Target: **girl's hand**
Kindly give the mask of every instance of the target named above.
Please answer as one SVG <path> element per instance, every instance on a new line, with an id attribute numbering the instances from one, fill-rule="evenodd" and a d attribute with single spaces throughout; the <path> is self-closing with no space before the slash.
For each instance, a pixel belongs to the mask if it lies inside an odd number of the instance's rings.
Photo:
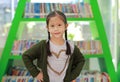
<path id="1" fill-rule="evenodd" d="M 72 80 L 72 82 L 76 82 L 76 80 Z"/>
<path id="2" fill-rule="evenodd" d="M 43 73 L 41 72 L 36 76 L 38 77 L 36 77 L 39 82 L 43 82 Z"/>

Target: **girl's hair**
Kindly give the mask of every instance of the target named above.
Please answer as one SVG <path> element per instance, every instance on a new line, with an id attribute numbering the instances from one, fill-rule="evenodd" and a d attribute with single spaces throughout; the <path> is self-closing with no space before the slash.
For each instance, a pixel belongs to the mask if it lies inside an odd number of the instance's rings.
<path id="1" fill-rule="evenodd" d="M 49 13 L 47 17 L 46 18 L 46 23 L 48 28 L 50 18 L 57 16 L 58 16 L 62 19 L 65 24 L 67 24 L 67 20 L 65 15 L 63 15 L 65 14 L 60 11 L 54 11 L 50 13 Z M 69 44 L 67 40 L 67 30 L 65 30 L 65 35 L 66 43 L 67 51 L 66 49 L 66 54 L 69 55 L 71 54 L 71 49 Z M 50 37 L 50 33 L 48 31 L 48 37 L 47 48 L 47 52 L 48 56 L 51 56 L 50 47 L 50 42 L 49 44 Z"/>

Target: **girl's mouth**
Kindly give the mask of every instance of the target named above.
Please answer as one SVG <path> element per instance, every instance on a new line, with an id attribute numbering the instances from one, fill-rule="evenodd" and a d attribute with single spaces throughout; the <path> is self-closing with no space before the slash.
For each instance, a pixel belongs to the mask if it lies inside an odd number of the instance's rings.
<path id="1" fill-rule="evenodd" d="M 60 32 L 56 32 L 58 33 L 53 33 L 57 35 L 58 34 L 60 34 Z"/>

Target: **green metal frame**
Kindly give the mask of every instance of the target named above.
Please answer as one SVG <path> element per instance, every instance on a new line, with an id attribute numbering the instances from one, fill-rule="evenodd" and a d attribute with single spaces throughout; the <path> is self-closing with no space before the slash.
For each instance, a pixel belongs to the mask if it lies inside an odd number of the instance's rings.
<path id="1" fill-rule="evenodd" d="M 90 3 L 92 8 L 93 16 L 95 17 L 91 18 L 67 18 L 68 21 L 95 21 L 96 24 L 99 37 L 99 41 L 100 40 L 102 44 L 103 54 L 87 55 L 85 55 L 86 60 L 87 59 L 92 58 L 97 58 L 99 61 L 100 67 L 102 72 L 104 72 L 104 71 L 108 73 L 111 79 L 111 82 L 118 82 L 118 79 L 116 74 L 115 71 L 113 64 L 111 55 L 109 47 L 108 42 L 105 31 L 102 19 L 98 5 L 98 4 L 97 0 L 90 0 Z M 12 65 L 13 60 L 21 60 L 21 56 L 16 56 L 10 55 L 12 49 L 13 43 L 14 45 L 14 40 L 19 39 L 17 38 L 16 37 L 17 33 L 19 28 L 18 28 L 21 21 L 45 21 L 45 18 L 38 19 L 34 18 L 22 18 L 22 17 L 26 3 L 28 1 L 24 0 L 19 0 L 18 6 L 16 10 L 15 18 L 13 20 L 11 28 L 9 32 L 8 37 L 6 41 L 6 43 L 1 57 L 0 66 L 0 82 L 2 78 L 6 73 L 10 65 Z M 85 0 L 87 1 L 89 0 Z"/>

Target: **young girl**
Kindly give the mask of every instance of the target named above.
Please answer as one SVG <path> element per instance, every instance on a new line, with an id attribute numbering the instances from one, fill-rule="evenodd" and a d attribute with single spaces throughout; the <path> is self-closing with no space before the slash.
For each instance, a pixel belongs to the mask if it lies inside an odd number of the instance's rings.
<path id="1" fill-rule="evenodd" d="M 33 77 L 35 77 L 41 82 L 75 82 L 76 77 L 80 74 L 81 71 L 84 64 L 85 60 L 79 49 L 74 44 L 67 40 L 67 29 L 68 25 L 67 22 L 66 17 L 62 12 L 58 11 L 53 11 L 47 16 L 46 21 L 48 33 L 48 40 L 43 40 L 39 42 L 39 43 L 35 45 L 25 52 L 24 53 L 22 56 L 23 60 L 25 64 L 25 65 Z M 37 64 L 36 66 L 33 62 L 33 60 L 37 59 Z M 65 37 L 62 36 L 65 35 Z"/>

